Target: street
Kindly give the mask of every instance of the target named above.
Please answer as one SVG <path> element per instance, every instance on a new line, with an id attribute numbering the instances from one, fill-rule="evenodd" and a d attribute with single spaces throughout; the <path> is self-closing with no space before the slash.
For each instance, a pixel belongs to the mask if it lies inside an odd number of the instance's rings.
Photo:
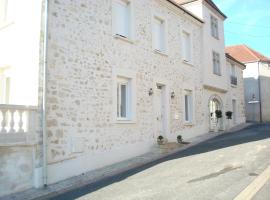
<path id="1" fill-rule="evenodd" d="M 51 199 L 83 199 L 100 200 L 106 199 L 110 200 L 149 199 L 192 199 L 216 199 L 229 200 L 234 198 L 262 172 L 270 163 L 270 124 L 256 124 L 243 130 L 222 135 L 199 144 L 193 147 L 179 152 L 167 157 L 143 166 L 89 185 L 79 189 L 57 196 Z M 262 197 L 267 197 L 270 191 L 262 191 Z M 258 197 L 256 199 L 264 199 Z"/>

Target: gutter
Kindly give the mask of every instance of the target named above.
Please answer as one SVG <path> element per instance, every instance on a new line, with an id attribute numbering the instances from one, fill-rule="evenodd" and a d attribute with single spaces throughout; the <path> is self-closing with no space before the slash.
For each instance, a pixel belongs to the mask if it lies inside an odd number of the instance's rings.
<path id="1" fill-rule="evenodd" d="M 259 96 L 260 102 L 259 100 L 260 114 L 260 122 L 262 122 L 262 106 L 261 91 L 261 84 L 260 71 L 259 67 L 261 66 L 259 66 L 260 62 L 258 60 L 258 82 Z"/>
<path id="2" fill-rule="evenodd" d="M 47 85 L 47 48 L 48 28 L 48 10 L 49 0 L 45 0 L 44 3 L 44 14 L 43 18 L 44 22 L 43 49 L 43 84 L 42 103 L 42 125 L 43 147 L 42 145 L 43 151 L 43 187 L 47 187 L 47 134 L 46 119 L 47 105 L 46 107 Z"/>

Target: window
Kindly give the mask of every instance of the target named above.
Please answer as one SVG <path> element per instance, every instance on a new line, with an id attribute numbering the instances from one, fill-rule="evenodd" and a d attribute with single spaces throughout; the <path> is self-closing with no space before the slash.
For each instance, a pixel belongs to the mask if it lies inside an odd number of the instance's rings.
<path id="1" fill-rule="evenodd" d="M 232 64 L 231 67 L 231 84 L 236 86 L 237 84 L 237 82 L 236 69 L 235 65 Z"/>
<path id="2" fill-rule="evenodd" d="M 213 51 L 213 56 L 212 54 L 213 58 L 213 73 L 217 75 L 221 75 L 220 61 L 220 57 L 219 53 L 217 53 Z"/>
<path id="3" fill-rule="evenodd" d="M 217 40 L 219 38 L 218 29 L 218 19 L 212 16 L 211 17 L 211 32 L 212 36 L 216 38 Z"/>
<path id="4" fill-rule="evenodd" d="M 7 104 L 9 103 L 10 93 L 10 77 L 5 77 L 4 75 L 0 75 L 0 104 Z"/>
<path id="5" fill-rule="evenodd" d="M 131 114 L 130 112 L 131 104 L 130 106 L 131 101 L 130 96 L 131 98 L 130 83 L 130 79 L 122 78 L 118 77 L 117 82 L 117 119 L 121 119 L 126 120 L 130 119 Z"/>
<path id="6" fill-rule="evenodd" d="M 0 0 L 0 25 L 5 23 L 7 19 L 7 0 Z"/>
<path id="7" fill-rule="evenodd" d="M 163 19 L 156 17 L 154 17 L 153 22 L 153 45 L 154 49 L 161 52 L 165 52 L 166 50 L 166 46 L 165 25 L 165 21 Z"/>
<path id="8" fill-rule="evenodd" d="M 115 35 L 126 38 L 131 38 L 131 5 L 130 1 L 122 0 L 113 0 L 113 4 L 112 9 L 113 21 L 112 23 L 113 27 L 113 31 Z"/>
<path id="9" fill-rule="evenodd" d="M 185 91 L 185 96 L 184 100 L 185 104 L 185 121 L 188 122 L 192 122 L 193 118 L 193 104 L 192 95 L 192 91 L 188 90 Z"/>
<path id="10" fill-rule="evenodd" d="M 191 62 L 191 41 L 190 34 L 184 31 L 183 31 L 182 35 L 183 33 L 183 60 L 186 62 Z"/>

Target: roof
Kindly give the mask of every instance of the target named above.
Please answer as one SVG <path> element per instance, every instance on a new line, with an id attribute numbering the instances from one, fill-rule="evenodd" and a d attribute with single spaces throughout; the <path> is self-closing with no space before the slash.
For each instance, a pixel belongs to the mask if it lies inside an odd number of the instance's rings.
<path id="1" fill-rule="evenodd" d="M 245 70 L 246 67 L 247 66 L 238 60 L 234 58 L 234 57 L 227 53 L 225 53 L 226 57 L 227 58 L 242 66 Z"/>
<path id="2" fill-rule="evenodd" d="M 265 62 L 270 62 L 270 58 L 267 57 L 251 48 L 243 44 L 241 45 L 230 46 L 226 47 L 226 53 L 227 53 L 231 56 L 243 63 L 256 62 L 260 61 Z"/>
<path id="3" fill-rule="evenodd" d="M 226 19 L 227 17 L 216 5 L 212 0 L 202 0 L 207 3 L 221 15 Z M 180 5 L 182 5 L 190 3 L 197 1 L 199 0 L 173 0 L 176 2 Z"/>
<path id="4" fill-rule="evenodd" d="M 189 11 L 185 9 L 185 8 L 178 4 L 177 4 L 175 0 L 166 0 L 178 8 L 183 11 L 187 14 L 191 16 L 193 18 L 201 23 L 204 23 L 204 21 L 193 14 Z"/>

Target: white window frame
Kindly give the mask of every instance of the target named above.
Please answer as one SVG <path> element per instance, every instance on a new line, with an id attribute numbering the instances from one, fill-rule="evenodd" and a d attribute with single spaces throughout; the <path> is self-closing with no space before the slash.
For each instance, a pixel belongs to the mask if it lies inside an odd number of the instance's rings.
<path id="1" fill-rule="evenodd" d="M 211 34 L 214 38 L 219 39 L 219 32 L 218 19 L 212 15 L 210 17 Z"/>
<path id="2" fill-rule="evenodd" d="M 114 80 L 113 89 L 113 106 L 114 104 L 113 118 L 115 123 L 136 123 L 136 74 L 135 72 L 131 70 L 117 69 L 114 68 L 113 73 Z M 120 111 L 118 98 L 120 94 L 117 93 L 117 89 L 119 84 L 125 84 L 127 88 L 126 99 L 127 99 L 126 110 L 127 114 L 126 117 L 119 117 L 118 113 L 120 113 L 117 111 Z"/>
<path id="3" fill-rule="evenodd" d="M 164 15 L 154 12 L 152 16 L 152 47 L 154 51 L 155 52 L 160 54 L 167 55 L 168 53 L 168 30 L 167 19 Z M 157 46 L 155 43 L 155 27 L 154 29 L 155 24 L 155 20 L 160 20 L 162 22 L 163 28 L 164 29 L 163 32 L 164 32 L 163 35 L 164 35 L 163 42 L 164 49 L 159 49 L 155 46 Z"/>
<path id="4" fill-rule="evenodd" d="M 120 120 L 128 120 L 130 117 L 131 112 L 130 109 L 131 105 L 130 105 L 131 87 L 130 88 L 131 83 L 130 79 L 121 77 L 117 77 L 117 119 Z M 126 90 L 126 95 L 125 100 L 126 98 L 125 107 L 126 115 L 125 117 L 121 116 L 122 112 L 122 93 L 121 86 L 125 86 Z"/>
<path id="5" fill-rule="evenodd" d="M 132 42 L 134 39 L 134 15 L 133 0 L 112 0 L 112 33 L 115 38 L 121 39 Z M 116 22 L 114 20 L 115 11 L 114 8 L 114 4 L 116 4 L 117 3 L 123 4 L 128 4 L 129 14 L 128 27 L 128 35 L 123 35 L 117 31 Z"/>
<path id="6" fill-rule="evenodd" d="M 185 124 L 192 124 L 194 120 L 194 95 L 192 90 L 187 90 L 187 88 L 184 92 L 184 100 L 183 98 L 184 106 L 184 116 L 183 116 Z M 186 98 L 187 96 L 188 101 L 187 104 L 188 102 L 188 107 L 186 107 Z M 188 108 L 188 114 L 186 109 L 186 108 Z"/>
<path id="7" fill-rule="evenodd" d="M 221 69 L 220 54 L 218 52 L 214 51 L 212 51 L 212 58 L 213 70 L 213 74 L 220 76 L 221 76 Z"/>
<path id="8" fill-rule="evenodd" d="M 193 65 L 193 51 L 192 47 L 193 49 L 192 35 L 190 31 L 185 29 L 184 28 L 181 32 L 182 52 L 182 58 L 183 62 L 189 64 Z M 188 51 L 190 52 L 186 52 L 187 48 L 186 50 L 185 45 L 186 47 L 185 43 L 186 41 L 184 36 L 185 34 L 188 35 L 188 41 L 189 39 L 188 43 L 189 47 Z M 189 54 L 189 56 L 187 59 L 187 55 Z"/>

